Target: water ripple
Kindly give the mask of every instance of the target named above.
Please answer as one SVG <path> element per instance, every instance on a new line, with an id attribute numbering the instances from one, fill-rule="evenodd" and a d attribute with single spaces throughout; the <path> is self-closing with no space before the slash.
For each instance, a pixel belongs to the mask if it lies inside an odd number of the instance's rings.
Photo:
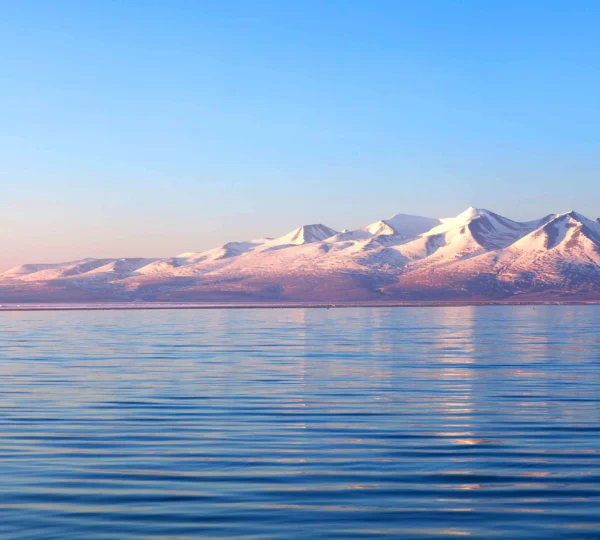
<path id="1" fill-rule="evenodd" d="M 2 539 L 115 538 L 406 538 L 533 538 L 599 539 L 600 527 L 600 308 L 592 306 L 482 307 L 451 308 L 291 310 L 251 310 L 0 313 L 0 535 Z"/>

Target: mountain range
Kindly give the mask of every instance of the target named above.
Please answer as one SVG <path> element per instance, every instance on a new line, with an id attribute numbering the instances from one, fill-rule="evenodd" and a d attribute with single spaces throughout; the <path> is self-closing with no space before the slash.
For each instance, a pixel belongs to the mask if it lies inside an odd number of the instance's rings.
<path id="1" fill-rule="evenodd" d="M 127 302 L 131 301 L 188 302 L 310 302 L 375 301 L 600 300 L 600 219 L 593 220 L 573 211 L 561 214 L 549 214 L 535 221 L 517 222 L 484 209 L 469 208 L 456 217 L 440 219 L 401 214 L 368 225 L 359 229 L 338 231 L 321 224 L 304 225 L 281 237 L 232 242 L 207 251 L 183 253 L 169 258 L 93 258 L 53 264 L 23 264 L 0 274 L 0 302 Z"/>

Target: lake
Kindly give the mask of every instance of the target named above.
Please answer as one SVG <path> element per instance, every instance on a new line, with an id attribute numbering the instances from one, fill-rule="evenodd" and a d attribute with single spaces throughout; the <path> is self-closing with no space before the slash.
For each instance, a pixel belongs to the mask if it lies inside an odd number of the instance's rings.
<path id="1" fill-rule="evenodd" d="M 415 538 L 600 539 L 600 306 L 481 306 L 477 307 L 34 312 L 0 313 L 0 535 L 1 539 L 246 538 Z"/>

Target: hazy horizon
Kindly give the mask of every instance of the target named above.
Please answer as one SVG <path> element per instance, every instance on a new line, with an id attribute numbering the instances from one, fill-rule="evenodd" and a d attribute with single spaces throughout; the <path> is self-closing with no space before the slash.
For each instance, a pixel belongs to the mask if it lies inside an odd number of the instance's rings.
<path id="1" fill-rule="evenodd" d="M 435 217 L 454 216 L 472 204 L 520 221 L 574 209 L 593 219 L 600 215 L 600 140 L 596 129 L 600 116 L 596 90 L 600 81 L 599 37 L 596 27 L 600 4 L 582 1 L 575 7 L 564 2 L 429 2 L 425 4 L 382 1 L 372 5 L 339 1 L 287 4 L 268 0 L 257 5 L 239 1 L 202 5 L 184 1 L 141 3 L 88 3 L 25 1 L 4 5 L 0 89 L 0 179 L 3 188 L 0 203 L 0 271 L 22 263 L 66 261 L 87 257 L 167 257 L 184 251 L 209 249 L 229 241 L 281 235 L 302 224 L 320 222 L 337 229 L 356 228 L 399 212 Z"/>

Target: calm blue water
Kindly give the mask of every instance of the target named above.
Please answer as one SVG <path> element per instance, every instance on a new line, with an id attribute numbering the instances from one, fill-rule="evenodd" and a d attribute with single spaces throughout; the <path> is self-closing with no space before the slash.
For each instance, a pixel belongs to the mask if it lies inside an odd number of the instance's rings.
<path id="1" fill-rule="evenodd" d="M 451 538 L 455 537 L 600 539 L 600 309 L 592 306 L 558 307 L 517 307 L 65 312 L 0 314 L 0 538 L 186 539 L 191 538 Z"/>

